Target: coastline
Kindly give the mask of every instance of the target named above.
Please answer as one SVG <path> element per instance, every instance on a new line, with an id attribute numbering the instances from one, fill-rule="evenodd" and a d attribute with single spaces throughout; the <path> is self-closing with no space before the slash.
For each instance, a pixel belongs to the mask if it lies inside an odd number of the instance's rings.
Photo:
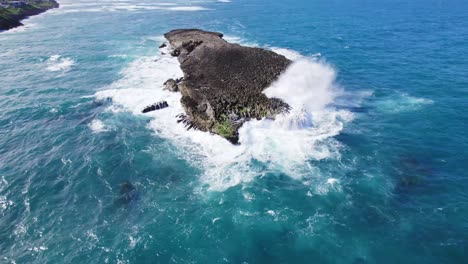
<path id="1" fill-rule="evenodd" d="M 47 10 L 59 7 L 59 3 L 54 0 L 30 0 L 28 1 L 25 0 L 21 1 L 0 1 L 0 32 L 12 29 L 23 25 L 21 22 L 22 20 L 31 16 L 37 15 L 47 11 Z"/>

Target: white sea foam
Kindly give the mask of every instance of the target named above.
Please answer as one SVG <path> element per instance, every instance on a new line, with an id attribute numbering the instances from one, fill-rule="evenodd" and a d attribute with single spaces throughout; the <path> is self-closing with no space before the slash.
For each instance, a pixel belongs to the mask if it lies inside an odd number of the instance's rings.
<path id="1" fill-rule="evenodd" d="M 134 249 L 136 245 L 139 240 L 140 239 L 135 239 L 135 238 L 131 236 L 127 237 L 129 238 L 129 247 L 130 249 Z"/>
<path id="2" fill-rule="evenodd" d="M 24 23 L 23 24 L 23 26 L 21 26 L 2 32 L 2 34 L 13 34 L 15 33 L 28 31 L 32 29 L 35 29 L 40 28 L 38 24 L 29 22 L 29 19 L 26 19 L 20 22 Z"/>
<path id="3" fill-rule="evenodd" d="M 58 71 L 65 72 L 69 71 L 71 68 L 75 63 L 76 62 L 72 59 L 67 57 L 61 57 L 61 55 L 53 55 L 46 61 L 47 65 L 47 66 L 46 70 L 54 72 Z"/>
<path id="4" fill-rule="evenodd" d="M 7 196 L 3 195 L 0 195 L 0 212 L 6 209 L 14 204 L 13 201 L 9 200 L 8 200 Z M 8 181 L 2 176 L 0 180 L 0 192 L 2 192 L 7 186 L 8 188 Z"/>
<path id="5" fill-rule="evenodd" d="M 36 247 L 28 248 L 29 251 L 39 252 L 40 251 L 44 251 L 48 249 L 46 246 L 38 246 L 40 247 Z"/>
<path id="6" fill-rule="evenodd" d="M 334 178 L 330 178 L 328 179 L 327 180 L 327 184 L 332 185 L 332 186 L 340 182 L 339 181 L 339 180 Z"/>
<path id="7" fill-rule="evenodd" d="M 380 111 L 391 114 L 418 110 L 425 106 L 430 105 L 434 103 L 432 100 L 424 98 L 420 98 L 409 95 L 405 93 L 397 93 L 389 96 L 376 102 L 375 102 L 377 110 Z"/>
<path id="8" fill-rule="evenodd" d="M 94 133 L 98 133 L 108 131 L 108 127 L 100 120 L 98 119 L 94 119 L 88 126 L 93 132 Z"/>
<path id="9" fill-rule="evenodd" d="M 4 210 L 13 205 L 13 201 L 9 200 L 8 200 L 6 196 L 1 196 L 0 194 L 0 212 Z"/>
<path id="10" fill-rule="evenodd" d="M 177 6 L 175 7 L 171 7 L 165 8 L 166 10 L 175 11 L 196 11 L 211 10 L 211 9 L 200 6 Z"/>
<path id="11" fill-rule="evenodd" d="M 110 55 L 109 58 L 115 58 L 126 59 L 130 57 L 129 55 L 125 54 L 113 54 L 115 55 Z"/>
<path id="12" fill-rule="evenodd" d="M 294 61 L 300 59 L 304 57 L 303 55 L 302 55 L 296 51 L 284 48 L 279 48 L 271 47 L 273 48 L 269 48 L 273 51 L 284 56 L 289 59 Z"/>
<path id="13" fill-rule="evenodd" d="M 2 191 L 4 187 L 8 186 L 8 182 L 4 177 L 3 175 L 0 180 L 0 191 Z"/>
<path id="14" fill-rule="evenodd" d="M 63 13 L 91 12 L 122 12 L 120 11 L 131 12 L 149 10 L 155 10 L 178 11 L 187 11 L 191 12 L 195 11 L 212 10 L 203 6 L 195 5 L 179 5 L 175 3 L 147 3 L 128 1 L 100 1 L 95 3 L 78 3 L 62 4 L 60 10 L 56 11 L 56 14 Z"/>
<path id="15" fill-rule="evenodd" d="M 86 233 L 86 237 L 90 239 L 90 240 L 99 241 L 98 236 L 92 231 L 94 230 L 88 230 Z"/>
<path id="16" fill-rule="evenodd" d="M 229 35 L 227 35 L 222 38 L 228 42 L 233 43 L 234 43 L 246 46 L 253 47 L 257 47 L 261 46 L 257 43 L 250 41 L 248 41 L 244 39 L 237 36 Z"/>
<path id="17" fill-rule="evenodd" d="M 297 179 L 310 175 L 314 168 L 310 167 L 308 161 L 339 157 L 340 143 L 333 139 L 353 117 L 352 113 L 342 110 L 337 110 L 330 106 L 339 91 L 334 82 L 336 73 L 332 67 L 324 62 L 304 57 L 293 51 L 282 49 L 275 49 L 291 58 L 297 59 L 273 85 L 264 92 L 267 96 L 280 98 L 292 106 L 291 113 L 278 116 L 275 120 L 255 120 L 245 123 L 239 131 L 240 145 L 234 146 L 220 136 L 200 131 L 187 131 L 182 124 L 176 122 L 176 115 L 185 112 L 180 102 L 181 94 L 162 91 L 164 81 L 170 78 L 177 78 L 183 76 L 177 60 L 169 55 L 161 55 L 157 57 L 142 57 L 132 62 L 122 72 L 122 78 L 95 94 L 97 100 L 111 98 L 113 102 L 110 111 L 129 111 L 140 116 L 144 106 L 163 100 L 168 101 L 169 107 L 161 110 L 144 114 L 153 118 L 148 125 L 157 135 L 171 140 L 177 147 L 182 157 L 204 170 L 200 178 L 201 183 L 210 190 L 221 191 L 232 186 L 250 181 L 268 171 L 281 171 Z M 258 161 L 265 165 L 258 166 Z"/>
<path id="18" fill-rule="evenodd" d="M 168 78 L 177 78 L 183 76 L 176 59 L 169 56 L 159 57 L 160 58 L 150 57 L 142 57 L 130 63 L 128 67 L 121 72 L 122 78 L 111 85 L 104 90 L 98 92 L 96 96 L 98 100 L 110 98 L 114 101 L 114 106 L 110 109 L 117 112 L 121 110 L 130 111 L 136 114 L 141 114 L 142 108 L 161 100 L 166 100 L 171 107 L 155 112 L 146 114 L 149 116 L 160 117 L 162 113 L 169 112 L 172 114 L 171 118 L 175 123 L 175 116 L 183 111 L 181 106 L 179 107 L 180 94 L 167 92 L 162 90 L 163 84 Z"/>
<path id="19" fill-rule="evenodd" d="M 294 111 L 304 112 L 308 114 L 316 110 L 324 109 L 327 105 L 331 103 L 336 95 L 334 83 L 335 77 L 335 71 L 329 65 L 308 59 L 302 59 L 293 63 L 281 77 L 264 92 L 268 97 L 274 97 L 283 99 L 287 103 L 292 106 Z"/>

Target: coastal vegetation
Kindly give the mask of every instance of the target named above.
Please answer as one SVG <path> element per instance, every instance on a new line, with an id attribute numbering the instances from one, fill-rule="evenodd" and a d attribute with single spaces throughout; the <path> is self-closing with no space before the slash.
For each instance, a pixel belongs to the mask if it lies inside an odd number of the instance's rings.
<path id="1" fill-rule="evenodd" d="M 50 9 L 59 7 L 59 4 L 54 0 L 24 0 L 18 1 L 0 0 L 0 30 L 8 30 L 23 25 L 20 21 L 25 18 L 31 16 L 39 14 L 46 11 Z"/>

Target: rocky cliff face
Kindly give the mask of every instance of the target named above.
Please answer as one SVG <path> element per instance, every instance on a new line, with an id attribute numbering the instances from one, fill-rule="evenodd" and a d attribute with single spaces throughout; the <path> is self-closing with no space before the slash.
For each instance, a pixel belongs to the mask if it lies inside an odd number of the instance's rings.
<path id="1" fill-rule="evenodd" d="M 236 44 L 229 43 L 223 39 L 222 33 L 210 32 L 193 29 L 183 29 L 168 32 L 164 35 L 169 42 L 173 50 L 171 54 L 177 56 L 184 74 L 184 79 L 179 83 L 178 87 L 183 96 L 181 100 L 187 114 L 186 116 L 181 116 L 182 121 L 190 127 L 218 134 L 234 143 L 238 143 L 238 130 L 245 121 L 252 119 L 271 118 L 280 113 L 289 110 L 289 105 L 278 99 L 269 99 L 262 93 L 292 62 L 286 58 L 271 51 L 259 48 L 246 47 Z"/>
<path id="2" fill-rule="evenodd" d="M 24 0 L 20 1 L 0 1 L 0 30 L 8 30 L 23 25 L 20 21 L 30 16 L 36 15 L 44 12 L 50 9 L 59 7 L 59 5 L 56 1 L 52 0 Z"/>

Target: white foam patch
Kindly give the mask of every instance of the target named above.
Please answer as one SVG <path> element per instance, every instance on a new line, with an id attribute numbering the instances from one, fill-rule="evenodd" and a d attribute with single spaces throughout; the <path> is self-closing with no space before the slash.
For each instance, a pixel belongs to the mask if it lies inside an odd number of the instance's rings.
<path id="1" fill-rule="evenodd" d="M 7 199 L 7 197 L 5 196 L 0 195 L 0 212 L 7 209 L 9 207 L 13 205 L 13 201 Z"/>
<path id="2" fill-rule="evenodd" d="M 128 111 L 141 116 L 141 110 L 147 105 L 164 100 L 168 102 L 169 107 L 164 109 L 144 114 L 153 118 L 148 126 L 159 136 L 171 140 L 182 157 L 204 171 L 200 178 L 202 187 L 215 191 L 222 191 L 232 186 L 251 181 L 269 171 L 281 171 L 297 179 L 309 176 L 315 170 L 309 162 L 330 158 L 337 158 L 341 147 L 338 141 L 333 139 L 353 117 L 352 113 L 342 110 L 337 110 L 329 106 L 334 100 L 339 90 L 334 83 L 336 74 L 333 68 L 324 62 L 305 58 L 299 54 L 289 50 L 282 50 L 284 54 L 299 59 L 264 93 L 270 97 L 277 97 L 282 99 L 293 107 L 290 113 L 278 116 L 275 120 L 254 120 L 245 123 L 239 131 L 241 145 L 235 146 L 220 136 L 200 131 L 187 130 L 183 125 L 176 122 L 176 115 L 185 112 L 180 101 L 181 94 L 163 91 L 163 83 L 170 78 L 176 78 L 184 76 L 177 60 L 169 55 L 161 55 L 157 57 L 142 57 L 132 62 L 121 73 L 122 77 L 107 88 L 96 93 L 97 100 L 112 98 L 113 104 L 109 111 Z"/>
<path id="3" fill-rule="evenodd" d="M 225 3 L 229 3 L 233 1 L 229 0 L 218 0 L 218 2 Z"/>
<path id="4" fill-rule="evenodd" d="M 313 196 L 313 194 L 318 195 L 325 195 L 331 192 L 342 192 L 342 188 L 338 179 L 332 178 L 328 178 L 325 183 L 319 183 L 312 186 L 311 185 L 312 191 L 311 193 L 309 190 L 308 196 Z"/>
<path id="5" fill-rule="evenodd" d="M 13 34 L 15 33 L 28 31 L 32 29 L 36 29 L 40 28 L 38 24 L 33 23 L 29 22 L 29 19 L 26 19 L 21 21 L 22 24 L 23 22 L 23 26 L 16 27 L 9 30 L 4 31 L 0 31 L 3 34 Z"/>
<path id="6" fill-rule="evenodd" d="M 157 3 L 141 1 L 100 1 L 93 3 L 70 3 L 62 4 L 60 9 L 54 10 L 55 14 L 64 13 L 92 12 L 119 12 L 123 11 L 128 12 L 132 12 L 150 10 L 180 11 L 186 11 L 191 12 L 195 11 L 212 10 L 203 6 L 195 5 L 180 5 L 176 3 Z"/>
<path id="7" fill-rule="evenodd" d="M 246 39 L 238 37 L 239 36 L 231 36 L 227 35 L 222 38 L 231 43 L 241 44 L 240 45 L 252 47 L 260 47 L 262 46 L 257 43 L 252 41 L 247 41 Z M 262 48 L 271 49 L 271 47 L 270 47 L 264 47 Z"/>
<path id="8" fill-rule="evenodd" d="M 282 48 L 278 48 L 272 47 L 274 48 L 269 48 L 274 52 L 284 56 L 289 59 L 295 61 L 299 59 L 304 58 L 304 56 L 297 52 L 293 50 Z"/>
<path id="9" fill-rule="evenodd" d="M 76 62 L 72 59 L 67 57 L 61 57 L 61 55 L 52 55 L 46 62 L 47 65 L 46 70 L 54 72 L 60 71 L 62 72 L 66 72 L 70 70 L 71 68 L 75 63 Z"/>
<path id="10" fill-rule="evenodd" d="M 175 123 L 175 116 L 183 112 L 182 105 L 179 108 L 181 95 L 178 93 L 172 93 L 162 90 L 164 82 L 170 78 L 178 78 L 184 76 L 176 59 L 169 55 L 160 57 L 141 57 L 132 62 L 121 72 L 122 78 L 103 90 L 96 93 L 96 98 L 99 100 L 110 98 L 115 103 L 110 110 L 115 111 L 130 111 L 135 114 L 141 114 L 141 110 L 146 106 L 162 100 L 166 100 L 170 107 L 159 111 L 146 114 L 147 116 L 160 117 L 162 112 L 171 115 L 172 122 Z"/>
<path id="11" fill-rule="evenodd" d="M 327 180 L 327 184 L 332 185 L 332 186 L 340 182 L 339 181 L 339 180 L 334 178 L 330 178 L 328 179 Z"/>
<path id="12" fill-rule="evenodd" d="M 104 132 L 109 130 L 107 126 L 100 120 L 96 119 L 95 119 L 87 126 L 94 132 L 92 133 L 97 133 Z"/>
<path id="13" fill-rule="evenodd" d="M 175 11 L 196 11 L 211 10 L 211 9 L 199 6 L 178 6 L 176 7 L 172 7 L 166 8 L 166 10 Z"/>
<path id="14" fill-rule="evenodd" d="M 430 105 L 434 103 L 432 100 L 424 98 L 420 98 L 409 95 L 405 93 L 397 93 L 395 97 L 395 95 L 385 99 L 377 101 L 376 104 L 377 110 L 387 113 L 392 114 L 411 111 L 415 111 L 420 109 L 425 106 Z"/>
<path id="15" fill-rule="evenodd" d="M 130 57 L 129 55 L 125 54 L 113 54 L 115 55 L 110 55 L 109 58 L 113 58 L 126 59 Z"/>
<path id="16" fill-rule="evenodd" d="M 13 201 L 9 200 L 8 200 L 7 196 L 3 195 L 0 195 L 0 212 L 4 211 L 6 209 L 14 204 Z M 0 180 L 0 192 L 1 192 L 8 187 L 8 181 L 2 176 Z"/>
<path id="17" fill-rule="evenodd" d="M 302 59 L 293 63 L 281 77 L 263 92 L 269 97 L 281 98 L 293 108 L 293 111 L 305 111 L 306 114 L 323 108 L 332 102 L 336 95 L 334 83 L 336 77 L 334 69 L 329 65 L 308 59 Z"/>
<path id="18" fill-rule="evenodd" d="M 44 246 L 40 246 L 38 247 L 34 247 L 28 248 L 29 251 L 33 251 L 37 253 L 38 252 L 48 250 L 48 247 Z"/>

